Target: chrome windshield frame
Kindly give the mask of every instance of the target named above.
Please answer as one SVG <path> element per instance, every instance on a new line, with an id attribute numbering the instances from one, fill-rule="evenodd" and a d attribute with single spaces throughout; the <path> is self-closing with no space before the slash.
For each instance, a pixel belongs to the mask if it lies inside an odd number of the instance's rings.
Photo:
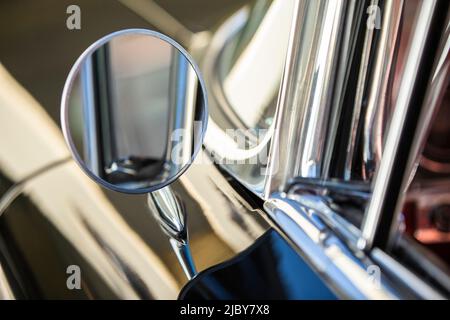
<path id="1" fill-rule="evenodd" d="M 316 245 L 324 245 L 319 239 L 327 236 L 321 234 L 321 226 L 337 237 L 348 250 L 349 255 L 363 260 L 371 258 L 384 274 L 402 278 L 404 285 L 409 287 L 416 297 L 438 299 L 443 296 L 410 271 L 406 280 L 396 273 L 406 270 L 403 266 L 388 254 L 387 243 L 375 241 L 381 229 L 389 226 L 388 239 L 392 239 L 393 229 L 397 226 L 395 220 L 399 212 L 398 202 L 407 179 L 408 170 L 402 171 L 403 188 L 396 190 L 400 195 L 394 202 L 395 206 L 386 211 L 382 204 L 391 203 L 386 182 L 393 180 L 394 155 L 399 149 L 400 137 L 405 134 L 404 129 L 406 115 L 415 111 L 411 103 L 413 89 L 419 82 L 419 69 L 425 54 L 432 54 L 432 60 L 437 52 L 426 50 L 427 41 L 433 31 L 443 32 L 433 28 L 432 24 L 439 9 L 439 0 L 422 1 L 411 33 L 410 48 L 406 53 L 406 65 L 401 77 L 402 81 L 394 107 L 394 113 L 385 132 L 386 140 L 381 151 L 380 142 L 379 124 L 386 121 L 383 114 L 386 103 L 384 96 L 387 92 L 395 58 L 404 1 L 383 1 L 383 18 L 381 22 L 382 30 L 377 43 L 375 58 L 372 75 L 360 75 L 361 82 L 369 88 L 367 94 L 369 107 L 364 124 L 364 141 L 363 176 L 371 190 L 363 215 L 362 228 L 356 228 L 340 221 L 337 213 L 316 198 L 288 192 L 293 177 L 318 180 L 318 187 L 324 184 L 319 181 L 331 181 L 326 162 L 331 159 L 327 154 L 333 146 L 333 142 L 327 145 L 325 137 L 330 138 L 327 130 L 308 130 L 308 128 L 320 128 L 325 122 L 328 99 L 320 100 L 333 86 L 341 83 L 338 77 L 335 84 L 326 78 L 320 85 L 319 69 L 332 70 L 336 61 L 335 54 L 341 50 L 348 50 L 339 40 L 333 32 L 308 37 L 308 18 L 314 17 L 309 24 L 319 23 L 326 15 L 327 1 L 296 1 L 296 14 L 292 26 L 284 76 L 278 103 L 274 136 L 272 140 L 269 164 L 270 172 L 264 190 L 268 219 L 302 255 L 307 254 Z M 351 8 L 352 1 L 345 2 L 335 1 L 333 9 L 335 20 L 328 18 L 327 22 L 336 31 L 348 28 L 341 19 L 345 8 Z M 314 73 L 308 74 L 300 61 L 314 65 L 316 57 L 322 58 Z M 431 83 L 434 94 L 443 87 L 442 71 L 435 71 L 439 85 Z M 308 114 L 314 105 L 314 99 L 321 101 L 315 117 Z M 321 40 L 327 42 L 331 49 L 320 55 Z M 317 15 L 305 15 L 315 6 L 323 6 Z M 309 243 L 313 239 L 307 230 L 312 231 L 315 223 L 316 244 Z M 398 297 L 405 297 L 403 292 L 398 295 L 388 286 L 385 291 Z M 308 82 L 315 84 L 321 94 L 315 94 Z M 319 262 L 310 254 L 312 265 L 321 266 Z M 429 111 L 421 118 L 429 120 L 433 111 Z M 406 169 L 414 167 L 414 160 L 410 160 Z M 376 164 L 371 168 L 366 164 L 372 160 Z M 342 180 L 351 182 L 349 175 Z M 448 67 L 447 63 L 441 64 L 441 68 Z M 304 119 L 309 119 L 304 127 Z M 369 2 L 378 5 L 378 1 Z M 412 146 L 416 151 L 418 146 Z"/>

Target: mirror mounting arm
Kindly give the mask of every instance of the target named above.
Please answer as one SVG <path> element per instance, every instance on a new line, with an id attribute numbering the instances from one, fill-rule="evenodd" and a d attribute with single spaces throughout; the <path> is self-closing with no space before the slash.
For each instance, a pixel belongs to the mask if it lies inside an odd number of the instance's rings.
<path id="1" fill-rule="evenodd" d="M 190 247 L 188 242 L 182 243 L 172 238 L 169 241 L 173 249 L 182 268 L 186 276 L 189 280 L 193 279 L 197 274 L 196 268 L 192 257 Z"/>
<path id="2" fill-rule="evenodd" d="M 147 203 L 150 210 L 164 232 L 169 236 L 171 245 L 184 272 L 189 280 L 193 278 L 197 273 L 191 252 L 188 240 L 188 235 L 186 223 L 186 214 L 184 206 L 182 202 L 176 194 L 175 194 L 170 186 L 166 186 L 166 187 L 148 194 L 148 199 Z"/>

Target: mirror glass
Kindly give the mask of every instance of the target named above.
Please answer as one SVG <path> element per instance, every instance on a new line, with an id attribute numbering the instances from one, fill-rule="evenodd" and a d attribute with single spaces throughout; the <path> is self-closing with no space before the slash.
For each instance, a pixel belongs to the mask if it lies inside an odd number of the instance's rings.
<path id="1" fill-rule="evenodd" d="M 169 184 L 185 171 L 201 147 L 207 121 L 206 96 L 197 69 L 183 48 L 172 40 L 158 33 L 148 30 L 134 29 L 121 31 L 102 38 L 86 50 L 76 62 L 69 75 L 64 89 L 62 101 L 62 124 L 65 137 L 74 157 L 87 174 L 110 189 L 128 193 L 144 193 L 157 190 Z"/>

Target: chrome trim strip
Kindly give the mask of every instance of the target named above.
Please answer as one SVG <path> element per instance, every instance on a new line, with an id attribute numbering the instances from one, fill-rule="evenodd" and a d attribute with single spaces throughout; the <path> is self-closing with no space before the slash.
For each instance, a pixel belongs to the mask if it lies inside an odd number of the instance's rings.
<path id="1" fill-rule="evenodd" d="M 357 256 L 352 253 L 341 240 L 334 235 L 317 217 L 315 211 L 301 205 L 296 201 L 285 198 L 284 194 L 277 193 L 264 204 L 267 214 L 267 219 L 281 234 L 288 241 L 293 244 L 293 248 L 322 276 L 325 281 L 335 292 L 339 298 L 348 299 L 396 299 L 400 297 L 400 293 L 394 290 L 390 282 L 381 272 L 378 282 L 373 283 L 368 272 L 375 264 L 361 252 Z"/>
<path id="2" fill-rule="evenodd" d="M 288 53 L 278 105 L 276 117 L 276 130 L 271 146 L 271 157 L 269 161 L 270 174 L 265 186 L 266 198 L 272 192 L 282 191 L 285 187 L 289 178 L 296 176 L 308 178 L 321 178 L 326 142 L 327 126 L 334 82 L 333 74 L 338 60 L 337 55 L 339 40 L 343 25 L 345 2 L 341 0 L 330 1 L 324 0 L 296 1 L 295 15 L 290 35 Z M 290 148 L 283 148 L 279 146 L 293 146 Z"/>
<path id="3" fill-rule="evenodd" d="M 446 298 L 443 296 L 398 262 L 387 254 L 378 248 L 374 248 L 371 253 L 371 257 L 385 270 L 389 270 L 395 277 L 397 281 L 400 281 L 403 285 L 407 287 L 411 290 L 419 297 L 423 299 L 442 300 Z"/>
<path id="4" fill-rule="evenodd" d="M 356 143 L 361 114 L 363 105 L 364 93 L 368 81 L 369 67 L 369 61 L 371 57 L 370 54 L 374 45 L 373 41 L 374 35 L 374 28 L 366 28 L 366 34 L 365 34 L 363 50 L 361 54 L 361 63 L 358 76 L 358 84 L 356 89 L 355 100 L 353 108 L 352 119 L 350 129 L 350 133 L 346 152 L 347 154 L 345 163 L 344 176 L 344 180 L 350 180 L 352 176 L 353 160 L 355 153 Z M 371 6 L 378 6 L 379 0 L 372 0 L 370 3 Z"/>
<path id="5" fill-rule="evenodd" d="M 390 81 L 392 73 L 392 68 L 395 67 L 395 51 L 397 46 L 397 42 L 403 5 L 403 0 L 387 0 L 383 12 L 384 18 L 381 27 L 380 39 L 375 57 L 375 64 L 373 70 L 373 76 L 370 81 L 370 85 L 367 106 L 367 112 L 364 120 L 362 161 L 362 176 L 364 180 L 371 181 L 381 159 L 383 146 L 383 127 L 387 120 L 388 109 L 390 105 L 389 87 L 393 84 Z"/>
<path id="6" fill-rule="evenodd" d="M 360 17 L 360 10 L 364 5 L 362 1 L 358 0 L 348 0 L 348 3 L 345 15 L 345 25 L 342 32 L 342 42 L 339 50 L 340 54 L 334 92 L 334 95 L 331 108 L 331 115 L 329 121 L 329 129 L 327 145 L 325 149 L 323 171 L 323 179 L 329 179 L 334 147 L 336 143 L 337 134 L 339 129 L 340 119 L 343 107 L 343 103 L 345 95 L 345 87 L 350 74 L 349 69 L 354 59 L 355 43 L 355 39 L 358 35 L 358 30 Z"/>
<path id="7" fill-rule="evenodd" d="M 399 145 L 402 132 L 399 128 L 403 128 L 404 123 L 408 112 L 413 89 L 415 84 L 427 37 L 435 11 L 437 0 L 431 0 L 427 1 L 423 1 L 418 13 L 416 23 L 412 32 L 413 36 L 406 57 L 406 63 L 399 91 L 385 145 L 384 154 L 376 174 L 372 198 L 369 204 L 361 229 L 362 236 L 358 244 L 359 248 L 371 249 L 381 217 L 382 211 L 382 207 L 388 195 L 386 194 L 391 172 L 395 170 L 394 166 L 396 151 Z"/>
<path id="8" fill-rule="evenodd" d="M 374 248 L 369 256 L 359 250 L 351 250 L 321 220 L 321 216 L 315 208 L 322 208 L 323 204 L 315 198 L 289 200 L 284 193 L 277 193 L 264 204 L 267 214 L 267 219 L 293 247 L 312 267 L 336 293 L 340 299 L 408 299 L 412 298 L 431 299 L 445 299 L 444 296 L 394 259 L 378 248 Z M 378 278 L 372 278 L 374 270 Z"/>
<path id="9" fill-rule="evenodd" d="M 86 125 L 86 130 L 83 131 L 83 138 L 87 143 L 83 144 L 84 149 L 83 151 L 87 166 L 92 169 L 92 170 L 95 175 L 100 175 L 99 170 L 102 165 L 98 156 L 99 154 L 99 135 L 97 125 L 99 117 L 95 101 L 93 60 L 92 56 L 87 56 L 85 62 L 81 65 L 79 74 L 82 100 L 83 104 L 82 112 Z"/>
<path id="10" fill-rule="evenodd" d="M 324 221 L 329 228 L 342 238 L 349 247 L 356 250 L 357 249 L 356 244 L 360 234 L 360 230 L 349 222 L 338 213 L 331 208 L 321 196 L 313 195 L 301 195 L 289 194 L 289 198 L 296 201 L 300 205 L 314 212 L 314 216 Z"/>

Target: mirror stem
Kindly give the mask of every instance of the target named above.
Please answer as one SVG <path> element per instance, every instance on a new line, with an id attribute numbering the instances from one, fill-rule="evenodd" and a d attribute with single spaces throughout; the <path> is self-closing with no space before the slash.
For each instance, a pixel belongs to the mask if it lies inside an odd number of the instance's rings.
<path id="1" fill-rule="evenodd" d="M 182 243 L 172 238 L 169 240 L 172 247 L 183 270 L 188 279 L 190 280 L 195 277 L 197 273 L 193 259 L 191 253 L 190 247 L 188 243 Z"/>
<path id="2" fill-rule="evenodd" d="M 188 239 L 188 234 L 186 222 L 186 214 L 184 206 L 182 202 L 172 190 L 170 186 L 166 186 L 166 187 L 148 194 L 148 200 L 147 202 L 150 210 L 164 232 L 169 236 L 169 240 L 172 247 L 182 268 L 189 280 L 193 278 L 197 273 L 192 257 Z"/>

